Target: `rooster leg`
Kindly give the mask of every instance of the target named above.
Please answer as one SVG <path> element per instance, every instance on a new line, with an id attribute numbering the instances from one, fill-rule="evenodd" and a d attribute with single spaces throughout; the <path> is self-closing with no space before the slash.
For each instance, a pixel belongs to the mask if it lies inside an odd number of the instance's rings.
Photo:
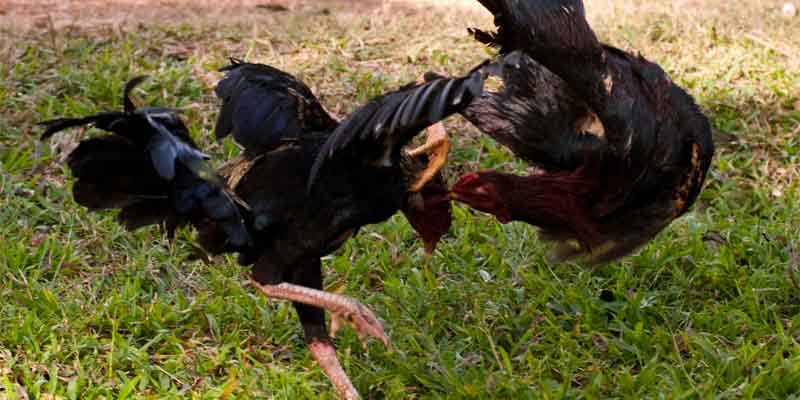
<path id="1" fill-rule="evenodd" d="M 346 318 L 358 333 L 359 338 L 364 340 L 368 334 L 380 340 L 388 346 L 389 340 L 384 331 L 382 326 L 373 313 L 359 302 L 351 298 L 295 284 L 283 283 L 277 285 L 261 284 L 254 280 L 253 285 L 261 291 L 266 297 L 276 299 L 289 300 L 293 302 L 306 332 L 310 353 L 336 389 L 342 399 L 349 400 L 355 400 L 361 398 L 342 366 L 337 356 L 335 348 L 325 332 L 324 316 L 322 309 L 330 311 L 334 319 L 333 325 L 337 325 L 338 318 Z"/>
<path id="2" fill-rule="evenodd" d="M 362 343 L 370 336 L 376 338 L 387 346 L 391 343 L 385 333 L 382 325 L 372 311 L 356 300 L 346 296 L 326 292 L 302 286 L 286 283 L 275 285 L 262 285 L 257 282 L 253 281 L 254 285 L 265 295 L 270 298 L 289 300 L 295 302 L 325 309 L 332 314 L 333 324 L 332 331 L 338 328 L 343 320 L 353 327 Z"/>
<path id="3" fill-rule="evenodd" d="M 336 389 L 341 397 L 346 400 L 355 400 L 360 398 L 360 396 L 342 367 L 338 359 L 335 348 L 329 340 L 320 340 L 314 339 L 309 344 L 309 351 Z"/>
<path id="4" fill-rule="evenodd" d="M 426 143 L 421 146 L 408 151 L 407 154 L 411 157 L 418 157 L 423 154 L 428 155 L 428 164 L 425 170 L 419 175 L 414 183 L 409 187 L 408 191 L 413 193 L 418 192 L 443 168 L 446 163 L 451 144 L 447 136 L 445 128 L 442 122 L 438 122 L 426 129 L 427 136 Z"/>

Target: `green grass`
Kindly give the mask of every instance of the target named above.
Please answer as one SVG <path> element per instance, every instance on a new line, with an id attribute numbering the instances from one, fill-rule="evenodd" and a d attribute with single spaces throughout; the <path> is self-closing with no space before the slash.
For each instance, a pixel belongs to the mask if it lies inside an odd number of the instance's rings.
<path id="1" fill-rule="evenodd" d="M 712 121 L 721 144 L 707 188 L 692 212 L 674 223 L 651 244 L 624 261 L 592 269 L 547 263 L 547 247 L 537 241 L 535 230 L 523 224 L 500 225 L 489 217 L 457 207 L 453 229 L 432 258 L 427 258 L 402 216 L 369 228 L 324 262 L 327 286 L 361 299 L 384 320 L 394 348 L 372 343 L 364 350 L 350 330 L 337 341 L 340 357 L 359 390 L 368 398 L 631 398 L 776 398 L 800 398 L 800 189 L 800 76 L 797 72 L 799 25 L 776 17 L 773 1 L 732 9 L 724 3 L 692 1 L 682 9 L 627 0 L 618 4 L 595 1 L 587 4 L 598 33 L 606 41 L 637 50 L 663 65 L 676 82 L 690 89 Z M 36 141 L 35 121 L 120 107 L 120 87 L 133 75 L 148 74 L 154 77 L 135 93 L 137 103 L 183 107 L 194 136 L 220 161 L 238 151 L 231 143 L 214 144 L 210 136 L 217 106 L 211 88 L 228 56 L 242 56 L 288 70 L 310 83 L 330 110 L 341 116 L 365 99 L 412 80 L 428 69 L 454 73 L 475 65 L 488 54 L 463 33 L 468 20 L 488 25 L 487 16 L 469 11 L 431 11 L 397 6 L 355 14 L 304 12 L 298 15 L 260 16 L 254 24 L 219 21 L 166 21 L 147 27 L 128 26 L 121 30 L 3 31 L 18 44 L 0 55 L 0 246 L 0 398 L 99 399 L 335 398 L 330 386 L 305 349 L 300 328 L 290 304 L 266 301 L 248 285 L 248 272 L 227 256 L 208 265 L 196 260 L 189 230 L 170 243 L 157 228 L 128 233 L 116 224 L 113 215 L 89 213 L 73 202 L 62 150 Z M 456 143 L 450 175 L 480 168 L 524 170 L 526 166 L 458 120 L 447 122 Z M 65 148 L 80 134 L 59 136 Z"/>

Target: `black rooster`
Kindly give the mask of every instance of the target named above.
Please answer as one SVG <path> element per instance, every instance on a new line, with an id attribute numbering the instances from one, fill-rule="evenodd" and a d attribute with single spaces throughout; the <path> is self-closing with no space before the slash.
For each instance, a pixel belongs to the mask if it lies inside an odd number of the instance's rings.
<path id="1" fill-rule="evenodd" d="M 126 85 L 123 112 L 109 112 L 78 119 L 60 119 L 47 122 L 43 139 L 62 129 L 89 124 L 113 134 L 85 140 L 70 154 L 68 163 L 75 177 L 74 196 L 77 202 L 92 209 L 121 209 L 119 220 L 130 228 L 163 223 L 171 228 L 188 223 L 198 230 L 200 245 L 212 253 L 238 252 L 240 264 L 251 265 L 254 284 L 268 297 L 293 301 L 313 356 L 344 398 L 359 397 L 339 362 L 325 324 L 324 309 L 332 312 L 335 332 L 340 320 L 352 325 L 362 339 L 369 335 L 388 344 L 388 338 L 376 316 L 356 299 L 322 291 L 321 257 L 337 249 L 363 226 L 384 221 L 401 209 L 431 249 L 449 227 L 451 219 L 447 190 L 439 176 L 423 184 L 420 193 L 414 193 L 416 178 L 427 166 L 401 149 L 422 129 L 462 109 L 482 91 L 484 79 L 495 64 L 476 69 L 464 77 L 409 85 L 368 103 L 339 124 L 327 114 L 307 86 L 290 75 L 269 66 L 237 62 L 223 69 L 227 74 L 215 90 L 224 103 L 217 124 L 217 137 L 232 135 L 246 150 L 216 172 L 210 169 L 175 112 L 158 108 L 135 109 L 128 95 L 141 78 Z"/>
<path id="2" fill-rule="evenodd" d="M 452 197 L 477 209 L 495 215 L 503 222 L 519 220 L 538 226 L 544 239 L 557 242 L 556 259 L 582 258 L 588 262 L 606 262 L 626 255 L 649 241 L 675 219 L 686 212 L 699 195 L 715 151 L 709 123 L 690 95 L 673 83 L 659 65 L 599 42 L 585 18 L 583 3 L 579 0 L 479 0 L 495 17 L 496 33 L 471 30 L 477 40 L 500 48 L 501 55 L 517 50 L 525 51 L 515 68 L 504 68 L 502 79 L 503 87 L 476 100 L 462 114 L 481 130 L 512 150 L 516 155 L 541 168 L 542 172 L 525 177 L 491 171 L 464 175 L 452 189 Z"/>

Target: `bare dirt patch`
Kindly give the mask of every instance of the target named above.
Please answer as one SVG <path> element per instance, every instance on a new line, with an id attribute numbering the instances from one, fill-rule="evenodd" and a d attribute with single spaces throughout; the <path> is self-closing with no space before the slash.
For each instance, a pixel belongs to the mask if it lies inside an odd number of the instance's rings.
<path id="1" fill-rule="evenodd" d="M 111 25 L 163 23 L 187 23 L 209 21 L 231 22 L 250 21 L 283 13 L 314 12 L 333 12 L 362 14 L 378 8 L 396 7 L 425 8 L 446 8 L 450 7 L 467 8 L 480 8 L 479 2 L 472 0 L 217 0 L 69 0 L 65 1 L 47 0 L 0 0 L 0 28 L 12 28 L 16 31 L 27 29 L 49 29 L 78 28 L 82 30 Z"/>
<path id="2" fill-rule="evenodd" d="M 17 31 L 29 29 L 48 29 L 59 30 L 67 28 L 76 28 L 84 30 L 110 25 L 117 27 L 134 24 L 156 24 L 165 23 L 176 24 L 208 21 L 233 22 L 267 18 L 286 13 L 313 12 L 327 13 L 334 9 L 340 12 L 362 12 L 381 5 L 381 1 L 365 0 L 288 0 L 284 1 L 262 0 L 90 0 L 78 1 L 30 0 L 0 0 L 0 27 Z"/>

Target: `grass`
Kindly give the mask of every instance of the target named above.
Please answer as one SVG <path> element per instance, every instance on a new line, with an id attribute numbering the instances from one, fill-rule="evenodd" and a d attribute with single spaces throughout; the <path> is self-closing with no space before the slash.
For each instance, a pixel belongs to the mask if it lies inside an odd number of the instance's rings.
<path id="1" fill-rule="evenodd" d="M 676 82 L 688 88 L 711 119 L 720 148 L 705 192 L 691 213 L 672 224 L 655 241 L 627 260 L 589 270 L 576 265 L 550 265 L 533 229 L 523 224 L 500 225 L 489 217 L 457 207 L 455 225 L 433 258 L 426 258 L 402 216 L 369 228 L 325 261 L 326 286 L 361 299 L 385 320 L 393 350 L 374 343 L 364 350 L 349 330 L 338 341 L 339 353 L 356 386 L 366 398 L 671 398 L 677 399 L 800 398 L 800 239 L 800 77 L 797 73 L 800 30 L 797 20 L 780 19 L 778 1 L 760 1 L 734 7 L 720 1 L 691 1 L 661 6 L 633 0 L 615 1 L 587 1 L 591 19 L 602 39 L 640 52 L 663 65 Z M 301 330 L 290 304 L 267 302 L 248 286 L 248 271 L 228 256 L 207 265 L 196 260 L 189 230 L 170 243 L 157 228 L 125 233 L 108 213 L 90 214 L 73 202 L 63 154 L 81 133 L 62 135 L 58 145 L 37 143 L 35 121 L 120 107 L 120 86 L 131 76 L 146 73 L 154 77 L 135 93 L 139 103 L 184 107 L 193 134 L 218 162 L 238 151 L 232 143 L 214 143 L 210 137 L 217 106 L 211 88 L 227 56 L 238 56 L 284 68 L 308 82 L 332 113 L 343 115 L 365 99 L 412 80 L 426 70 L 462 72 L 486 57 L 487 52 L 467 38 L 463 29 L 470 24 L 489 25 L 487 15 L 469 10 L 390 5 L 355 13 L 334 4 L 327 13 L 313 3 L 292 14 L 243 11 L 234 19 L 198 17 L 112 27 L 1 27 L 15 45 L 0 49 L 0 244 L 0 398 L 34 399 L 335 398 L 329 384 L 304 348 Z M 524 171 L 525 165 L 457 119 L 447 123 L 457 142 L 449 174 L 489 167 Z"/>

